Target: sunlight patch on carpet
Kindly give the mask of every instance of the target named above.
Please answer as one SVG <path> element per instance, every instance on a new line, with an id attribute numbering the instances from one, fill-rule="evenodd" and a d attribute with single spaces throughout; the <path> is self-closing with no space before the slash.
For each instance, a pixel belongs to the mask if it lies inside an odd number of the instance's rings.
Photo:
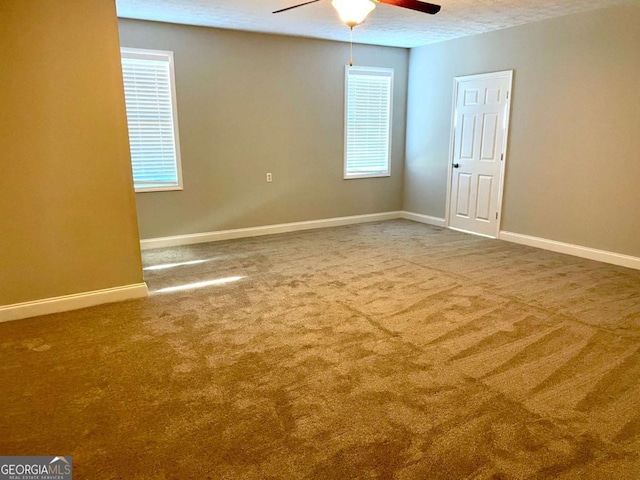
<path id="1" fill-rule="evenodd" d="M 188 261 L 177 263 L 170 263 L 152 266 L 146 267 L 142 269 L 146 271 L 151 271 L 168 269 L 177 267 L 182 266 L 195 265 L 205 263 L 211 261 L 211 259 L 204 259 L 200 260 L 196 260 Z"/>
<path id="2" fill-rule="evenodd" d="M 188 290 L 197 289 L 212 286 L 216 286 L 238 281 L 246 277 L 243 276 L 235 276 L 233 277 L 229 277 L 199 282 L 170 287 L 163 288 L 156 291 L 153 293 L 167 293 Z"/>

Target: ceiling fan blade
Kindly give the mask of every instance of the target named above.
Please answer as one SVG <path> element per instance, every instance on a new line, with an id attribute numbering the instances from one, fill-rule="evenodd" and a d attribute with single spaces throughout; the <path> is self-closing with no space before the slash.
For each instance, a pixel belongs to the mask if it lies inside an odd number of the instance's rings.
<path id="1" fill-rule="evenodd" d="M 292 6 L 277 10 L 272 12 L 273 14 L 282 12 L 296 8 L 313 3 L 320 1 L 321 0 L 313 0 Z"/>
<path id="2" fill-rule="evenodd" d="M 405 8 L 422 12 L 430 14 L 435 14 L 439 12 L 442 6 L 433 4 L 416 0 L 375 0 L 380 3 L 392 5 Z"/>

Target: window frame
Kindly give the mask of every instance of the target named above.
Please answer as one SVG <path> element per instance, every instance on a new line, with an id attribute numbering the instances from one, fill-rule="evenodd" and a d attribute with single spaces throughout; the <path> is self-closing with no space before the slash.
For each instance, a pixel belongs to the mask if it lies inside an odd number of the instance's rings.
<path id="1" fill-rule="evenodd" d="M 343 179 L 348 180 L 366 178 L 379 178 L 391 176 L 392 129 L 393 119 L 394 70 L 393 68 L 358 66 L 353 66 L 345 65 L 344 98 L 344 162 Z M 359 71 L 364 72 L 369 75 L 376 76 L 383 76 L 389 78 L 389 98 L 388 127 L 386 165 L 386 170 L 369 173 L 349 173 L 348 162 L 348 130 L 349 126 L 348 122 L 349 110 L 349 77 L 351 72 L 357 72 Z"/>
<path id="2" fill-rule="evenodd" d="M 177 184 L 165 186 L 154 186 L 144 187 L 136 186 L 135 178 L 133 178 L 133 158 L 131 158 L 132 176 L 135 193 L 174 191 L 183 191 L 183 181 L 178 121 L 176 84 L 175 79 L 174 56 L 172 51 L 126 47 L 121 47 L 121 63 L 123 58 L 146 60 L 167 61 L 169 69 L 169 77 L 173 130 Z M 127 116 L 127 130 L 129 139 L 130 135 Z M 123 73 L 123 88 L 124 86 L 124 71 Z"/>

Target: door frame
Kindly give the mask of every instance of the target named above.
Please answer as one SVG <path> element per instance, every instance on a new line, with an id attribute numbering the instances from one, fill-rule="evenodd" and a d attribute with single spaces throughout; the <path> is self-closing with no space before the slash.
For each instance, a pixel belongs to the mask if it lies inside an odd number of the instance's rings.
<path id="1" fill-rule="evenodd" d="M 459 230 L 450 226 L 450 211 L 452 180 L 453 171 L 452 166 L 454 159 L 454 155 L 457 113 L 457 105 L 460 87 L 461 82 L 469 80 L 479 80 L 504 77 L 508 79 L 508 88 L 505 117 L 505 131 L 502 148 L 503 158 L 501 162 L 498 199 L 498 218 L 497 218 L 495 235 L 488 238 L 498 238 L 500 233 L 503 204 L 503 198 L 506 164 L 508 156 L 507 148 L 508 146 L 508 138 L 510 127 L 510 118 L 513 84 L 513 70 L 506 70 L 486 73 L 458 76 L 453 78 L 452 112 L 450 134 L 450 145 L 448 159 L 447 191 L 446 196 L 445 219 L 445 228 L 449 228 L 455 230 Z M 482 236 L 487 236 L 480 233 L 465 231 L 467 233 Z"/>

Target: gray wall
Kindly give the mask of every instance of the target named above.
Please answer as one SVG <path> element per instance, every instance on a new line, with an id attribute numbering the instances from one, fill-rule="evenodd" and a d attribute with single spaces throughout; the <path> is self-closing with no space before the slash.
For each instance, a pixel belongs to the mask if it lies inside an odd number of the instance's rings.
<path id="1" fill-rule="evenodd" d="M 343 180 L 344 66 L 349 60 L 349 44 L 326 41 L 120 19 L 121 46 L 174 51 L 184 190 L 176 192 L 138 193 L 136 197 L 141 238 L 148 238 L 398 210 L 402 202 L 408 60 L 408 49 L 355 45 L 354 50 L 355 64 L 395 68 L 395 80 L 391 178 Z M 265 172 L 273 172 L 273 183 L 265 183 Z"/>
<path id="2" fill-rule="evenodd" d="M 2 61 L 0 72 L 0 221 L 0 306 L 90 291 L 135 284 L 143 281 L 132 179 L 120 59 L 115 1 L 58 0 L 52 3 L 39 0 L 3 0 L 0 4 L 0 50 Z"/>
<path id="3" fill-rule="evenodd" d="M 640 256 L 640 65 L 640 7 L 627 5 L 570 16 L 414 49 L 410 56 L 410 65 L 404 210 L 444 218 L 445 210 L 453 80 L 455 76 L 511 69 L 515 71 L 502 223 L 503 230 L 631 255 Z"/>

